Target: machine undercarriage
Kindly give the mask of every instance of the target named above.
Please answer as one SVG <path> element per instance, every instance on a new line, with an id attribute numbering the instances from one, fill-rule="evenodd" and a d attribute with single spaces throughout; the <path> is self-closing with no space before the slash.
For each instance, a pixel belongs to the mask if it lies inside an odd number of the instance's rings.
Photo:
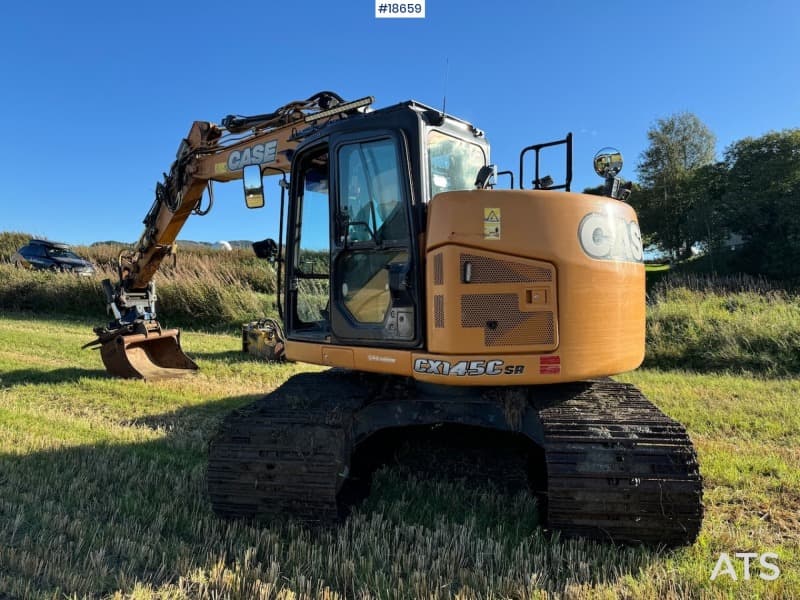
<path id="1" fill-rule="evenodd" d="M 288 516 L 310 523 L 336 522 L 354 496 L 352 486 L 363 488 L 355 496 L 363 495 L 371 471 L 387 460 L 396 460 L 397 439 L 407 439 L 411 429 L 461 428 L 466 436 L 477 430 L 488 430 L 505 440 L 502 471 L 494 481 L 514 487 L 520 471 L 513 464 L 524 465 L 528 488 L 538 496 L 547 528 L 569 535 L 620 543 L 674 546 L 693 542 L 702 523 L 702 484 L 695 452 L 683 427 L 659 411 L 635 387 L 608 379 L 551 386 L 458 390 L 448 395 L 446 388 L 433 389 L 398 378 L 391 379 L 341 371 L 297 375 L 268 396 L 228 416 L 210 446 L 207 489 L 215 512 L 221 516 L 281 518 Z M 480 465 L 472 456 L 465 457 L 468 467 Z M 403 427 L 405 433 L 398 437 L 391 434 Z"/>

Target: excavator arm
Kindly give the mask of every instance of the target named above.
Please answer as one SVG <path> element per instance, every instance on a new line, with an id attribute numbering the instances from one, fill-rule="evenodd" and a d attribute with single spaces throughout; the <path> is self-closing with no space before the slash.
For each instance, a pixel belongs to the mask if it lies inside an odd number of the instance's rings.
<path id="1" fill-rule="evenodd" d="M 209 188 L 209 203 L 213 202 L 210 190 L 211 182 L 223 182 L 242 178 L 245 166 L 260 165 L 262 173 L 287 173 L 291 167 L 291 156 L 300 139 L 332 119 L 340 118 L 372 103 L 371 96 L 349 103 L 333 92 L 320 92 L 305 100 L 291 102 L 270 113 L 252 116 L 227 115 L 220 125 L 203 121 L 194 122 L 187 137 L 182 141 L 170 170 L 156 186 L 154 201 L 144 220 L 144 230 L 132 252 L 121 254 L 118 264 L 118 281 L 114 283 L 107 279 L 103 283 L 108 309 L 114 318 L 109 324 L 93 329 L 98 337 L 85 347 L 99 345 L 105 366 L 111 375 L 152 379 L 172 377 L 197 369 L 196 364 L 181 351 L 178 330 L 162 330 L 156 315 L 156 291 L 153 278 L 163 260 L 173 253 L 175 240 L 190 215 L 205 215 L 212 206 L 201 207 L 204 191 Z"/>

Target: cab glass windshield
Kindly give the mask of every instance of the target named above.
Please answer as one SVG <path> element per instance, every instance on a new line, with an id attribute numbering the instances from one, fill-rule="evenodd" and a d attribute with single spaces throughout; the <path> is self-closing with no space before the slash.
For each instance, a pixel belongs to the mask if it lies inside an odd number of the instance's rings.
<path id="1" fill-rule="evenodd" d="M 428 145 L 430 190 L 431 198 L 441 192 L 473 189 L 478 171 L 487 163 L 482 147 L 442 133 L 438 131 L 431 131 L 428 136 Z"/>

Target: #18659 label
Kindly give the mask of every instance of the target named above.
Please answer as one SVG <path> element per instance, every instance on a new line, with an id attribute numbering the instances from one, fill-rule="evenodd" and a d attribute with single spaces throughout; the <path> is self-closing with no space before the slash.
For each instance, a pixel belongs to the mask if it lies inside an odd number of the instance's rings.
<path id="1" fill-rule="evenodd" d="M 375 0 L 375 18 L 425 18 L 425 0 L 415 0 L 412 2 L 389 2 L 382 0 Z"/>

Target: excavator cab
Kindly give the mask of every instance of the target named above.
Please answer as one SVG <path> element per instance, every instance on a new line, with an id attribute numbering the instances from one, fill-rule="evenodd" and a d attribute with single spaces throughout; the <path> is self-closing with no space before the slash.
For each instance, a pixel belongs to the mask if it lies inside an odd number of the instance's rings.
<path id="1" fill-rule="evenodd" d="M 334 123 L 303 141 L 295 151 L 291 180 L 286 252 L 285 322 L 287 339 L 309 344 L 308 351 L 316 354 L 316 345 L 322 345 L 322 356 L 308 357 L 324 364 L 352 364 L 350 347 L 366 346 L 389 349 L 414 349 L 424 345 L 424 271 L 420 245 L 427 225 L 427 206 L 432 196 L 442 191 L 474 189 L 476 175 L 488 161 L 488 146 L 481 132 L 465 123 L 410 101 L 382 111 L 381 118 L 349 119 Z"/>

